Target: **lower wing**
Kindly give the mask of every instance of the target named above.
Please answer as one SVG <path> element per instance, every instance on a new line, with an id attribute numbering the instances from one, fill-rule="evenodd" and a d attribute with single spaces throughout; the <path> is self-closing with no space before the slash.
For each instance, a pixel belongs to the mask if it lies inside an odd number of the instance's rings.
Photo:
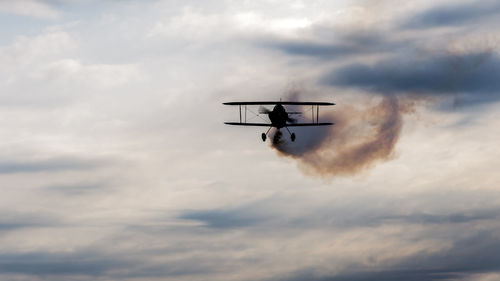
<path id="1" fill-rule="evenodd" d="M 230 122 L 225 122 L 225 124 L 229 125 L 248 126 L 257 126 L 270 127 L 274 127 L 274 125 L 273 124 L 259 123 L 250 123 Z M 293 124 L 286 124 L 286 127 L 290 127 L 309 126 L 325 126 L 334 125 L 334 123 L 294 123 L 296 124 L 291 123 Z"/>
<path id="2" fill-rule="evenodd" d="M 248 123 L 232 122 L 225 122 L 225 124 L 230 125 L 248 126 L 259 126 L 270 127 L 274 126 L 272 124 L 258 123 Z"/>
<path id="3" fill-rule="evenodd" d="M 287 124 L 286 127 L 291 127 L 308 126 L 325 126 L 334 125 L 334 123 L 298 123 L 294 124 Z"/>

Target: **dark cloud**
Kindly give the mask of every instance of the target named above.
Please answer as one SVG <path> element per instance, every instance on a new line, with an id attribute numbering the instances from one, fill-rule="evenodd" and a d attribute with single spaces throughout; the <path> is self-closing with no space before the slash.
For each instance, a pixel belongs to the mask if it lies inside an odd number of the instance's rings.
<path id="1" fill-rule="evenodd" d="M 161 278 L 167 276 L 182 276 L 212 273 L 218 266 L 200 258 L 175 259 L 158 263 L 150 260 L 155 257 L 151 255 L 145 256 L 138 252 L 107 253 L 95 250 L 78 250 L 74 252 L 39 252 L 17 253 L 6 253 L 0 254 L 0 276 L 7 274 L 20 274 L 24 275 L 62 277 L 67 278 L 76 276 L 87 277 L 87 278 L 77 280 L 95 280 L 95 278 L 111 278 L 117 280 L 131 278 Z"/>
<path id="2" fill-rule="evenodd" d="M 276 228 L 298 228 L 302 229 L 315 228 L 325 228 L 346 229 L 362 227 L 368 227 L 375 228 L 384 225 L 404 225 L 408 224 L 429 225 L 454 225 L 490 221 L 494 221 L 500 218 L 500 208 L 492 207 L 475 208 L 451 211 L 444 211 L 410 212 L 401 207 L 408 203 L 399 201 L 395 206 L 383 206 L 376 207 L 354 208 L 350 205 L 341 205 L 334 203 L 307 209 L 295 215 L 284 215 L 282 210 L 287 210 L 290 204 L 297 206 L 294 200 L 289 198 L 285 199 L 274 198 L 274 200 L 265 200 L 237 207 L 223 209 L 188 211 L 177 217 L 181 219 L 202 222 L 204 227 L 223 230 L 235 228 L 244 228 L 259 227 L 259 231 L 264 227 L 271 225 Z M 386 202 L 386 204 L 394 204 L 394 202 Z M 452 203 L 456 205 L 465 203 Z"/>
<path id="3" fill-rule="evenodd" d="M 420 281 L 443 280 L 456 280 L 462 274 L 451 272 L 443 273 L 437 270 L 429 269 L 430 270 L 407 269 L 395 269 L 388 271 L 380 271 L 360 270 L 359 272 L 353 273 L 340 274 L 336 276 L 320 276 L 311 271 L 302 272 L 289 277 L 267 280 L 270 281 L 299 281 L 303 280 L 312 281 L 399 281 L 403 280 L 408 281 Z"/>
<path id="4" fill-rule="evenodd" d="M 223 266 L 219 264 L 215 261 L 211 262 L 203 258 L 186 258 L 188 259 L 183 259 L 171 261 L 160 264 L 151 265 L 151 264 L 139 267 L 131 271 L 124 274 L 112 274 L 113 277 L 128 278 L 158 278 L 173 277 L 192 276 L 201 275 L 203 276 L 207 274 L 218 272 Z"/>
<path id="5" fill-rule="evenodd" d="M 305 56 L 309 56 L 321 58 L 328 57 L 326 58 L 331 58 L 348 55 L 357 54 L 360 50 L 353 50 L 350 46 L 344 45 L 345 46 L 329 44 L 312 42 L 304 41 L 283 41 L 285 42 L 274 43 L 269 46 L 282 51 L 288 54 Z"/>
<path id="6" fill-rule="evenodd" d="M 497 55 L 490 52 L 479 52 L 464 54 L 447 54 L 424 57 L 395 57 L 383 60 L 374 64 L 352 64 L 334 70 L 326 75 L 321 79 L 322 83 L 333 86 L 357 88 L 368 91 L 372 91 L 383 94 L 406 93 L 424 96 L 432 96 L 464 94 L 474 102 L 486 102 L 500 100 L 500 59 Z"/>
<path id="7" fill-rule="evenodd" d="M 0 219 L 0 231 L 10 231 L 25 228 L 47 227 L 54 226 L 61 226 L 63 223 L 59 218 L 49 215 L 37 213 L 19 213 L 3 210 Z"/>
<path id="8" fill-rule="evenodd" d="M 495 16 L 500 14 L 500 3 L 497 1 L 483 1 L 480 3 L 474 2 L 433 7 L 429 9 L 410 17 L 403 25 L 404 28 L 418 29 L 439 27 L 444 26 L 455 26 L 482 20 L 485 18 Z"/>
<path id="9" fill-rule="evenodd" d="M 389 53 L 401 48 L 409 46 L 409 42 L 399 40 L 395 40 L 375 30 L 368 32 L 359 30 L 355 32 L 350 33 L 340 30 L 337 31 L 333 30 L 326 34 L 322 32 L 315 32 L 316 29 L 324 30 L 326 28 L 320 27 L 316 27 L 313 31 L 315 39 L 305 40 L 288 40 L 278 39 L 273 41 L 269 40 L 261 44 L 266 47 L 279 50 L 287 54 L 297 56 L 311 57 L 319 59 L 325 59 L 330 60 L 359 55 L 379 53 Z"/>
<path id="10" fill-rule="evenodd" d="M 438 225 L 461 224 L 500 219 L 500 209 L 476 209 L 472 210 L 459 212 L 452 212 L 447 214 L 425 213 L 397 214 L 388 214 L 392 212 L 388 210 L 369 210 L 350 218 L 342 219 L 337 221 L 335 225 L 347 227 L 365 227 L 363 226 L 376 227 L 385 224 L 416 224 L 425 225 L 434 224 Z"/>
<path id="11" fill-rule="evenodd" d="M 476 41 L 472 44 L 462 43 L 461 52 L 448 51 L 447 43 L 433 34 L 425 33 L 408 34 L 405 29 L 411 26 L 432 28 L 437 26 L 457 24 L 500 13 L 500 4 L 496 1 L 488 1 L 480 4 L 474 3 L 447 5 L 433 8 L 420 13 L 410 14 L 408 22 L 402 25 L 397 22 L 390 23 L 388 27 L 382 28 L 377 26 L 358 28 L 354 27 L 350 28 L 330 27 L 317 25 L 310 28 L 305 39 L 287 40 L 278 37 L 273 41 L 268 39 L 263 45 L 296 57 L 304 57 L 321 60 L 321 63 L 341 62 L 345 59 L 357 59 L 355 63 L 345 64 L 321 75 L 319 81 L 324 85 L 344 87 L 352 87 L 379 94 L 408 93 L 423 96 L 452 96 L 457 100 L 462 99 L 473 104 L 492 102 L 499 100 L 500 78 L 500 57 L 488 46 L 481 46 Z M 374 63 L 361 60 L 364 55 L 385 54 L 384 58 Z M 456 33 L 445 33 L 452 42 L 463 35 Z M 439 51 L 429 52 L 429 43 L 441 45 L 432 47 Z"/>
<path id="12" fill-rule="evenodd" d="M 212 228 L 225 229 L 246 227 L 253 226 L 257 224 L 261 223 L 267 219 L 252 212 L 252 210 L 247 208 L 240 208 L 242 209 L 234 208 L 236 209 L 220 210 L 208 210 L 190 211 L 186 212 L 178 217 L 182 219 L 197 221 L 204 223 L 206 227 Z"/>
<path id="13" fill-rule="evenodd" d="M 33 252 L 31 253 L 6 253 L 0 254 L 0 274 L 10 274 L 41 275 L 73 275 L 100 276 L 112 269 L 121 268 L 125 268 L 131 264 L 122 259 L 109 257 L 105 257 L 98 253 L 90 252 L 64 253 Z"/>
<path id="14" fill-rule="evenodd" d="M 102 184 L 65 184 L 67 185 L 62 185 L 50 186 L 46 187 L 47 190 L 52 191 L 66 195 L 71 196 L 76 196 L 88 194 L 95 191 L 101 190 L 106 188 L 106 186 Z"/>
<path id="15" fill-rule="evenodd" d="M 53 172 L 75 170 L 84 170 L 96 168 L 103 165 L 105 163 L 100 160 L 83 159 L 79 158 L 62 157 L 64 158 L 53 158 L 38 160 L 14 161 L 8 161 L 0 162 L 0 174 L 28 173 L 41 172 Z"/>
<path id="16" fill-rule="evenodd" d="M 401 260 L 394 261 L 386 265 L 381 265 L 376 267 L 372 267 L 361 265 L 355 266 L 351 266 L 344 273 L 328 276 L 318 274 L 312 269 L 304 270 L 292 275 L 288 277 L 271 279 L 271 280 L 290 281 L 302 280 L 317 281 L 392 281 L 401 280 L 422 281 L 445 280 L 456 280 L 462 277 L 478 273 L 493 273 L 500 272 L 500 239 L 497 234 L 499 230 L 495 229 L 493 230 L 485 230 L 477 232 L 465 238 L 454 240 L 452 247 L 446 250 L 439 252 L 433 252 L 423 251 Z"/>
<path id="17" fill-rule="evenodd" d="M 477 221 L 484 220 L 495 219 L 500 217 L 500 210 L 477 210 L 469 213 L 465 212 L 461 213 L 460 212 L 449 214 L 431 214 L 421 213 L 413 214 L 405 216 L 384 216 L 377 218 L 377 220 L 384 223 L 393 221 L 398 222 L 402 222 L 418 224 L 451 224 L 472 222 Z"/>
<path id="18" fill-rule="evenodd" d="M 182 231 L 176 234 L 176 227 L 163 229 L 161 234 L 184 238 L 189 232 L 190 237 L 178 240 L 172 246 L 147 248 L 139 251 L 131 250 L 112 252 L 101 251 L 89 249 L 81 249 L 74 252 L 52 252 L 6 253 L 0 254 L 0 274 L 19 274 L 37 276 L 82 276 L 83 280 L 90 280 L 94 277 L 122 279 L 131 278 L 156 278 L 182 276 L 201 276 L 205 274 L 231 272 L 231 267 L 243 261 L 228 261 L 218 256 L 208 260 L 206 255 L 233 248 L 234 244 L 214 245 L 210 242 L 204 242 L 200 237 L 210 238 L 215 234 L 210 231 L 198 232 L 191 227 L 182 226 Z M 202 221 L 210 228 L 223 232 L 236 228 L 263 226 L 258 229 L 258 233 L 269 231 L 275 233 L 284 229 L 289 233 L 327 227 L 341 228 L 364 227 L 376 227 L 386 224 L 403 225 L 407 223 L 418 224 L 428 224 L 431 230 L 435 225 L 446 229 L 438 235 L 447 235 L 446 228 L 452 224 L 455 230 L 466 233 L 473 229 L 474 223 L 490 220 L 494 227 L 500 213 L 498 209 L 476 209 L 445 214 L 437 213 L 405 213 L 404 209 L 387 206 L 380 201 L 381 207 L 371 208 L 359 208 L 359 202 L 354 204 L 350 203 L 342 207 L 327 205 L 287 215 L 283 214 L 283 204 L 293 209 L 302 208 L 301 204 L 288 200 L 273 199 L 228 209 L 184 212 L 180 217 L 190 220 Z M 461 235 L 449 234 L 454 246 L 449 250 L 439 254 L 423 252 L 403 259 L 373 267 L 354 265 L 340 275 L 323 277 L 318 275 L 314 270 L 304 271 L 295 276 L 273 280 L 437 280 L 445 276 L 449 278 L 462 274 L 496 270 L 500 239 L 494 235 L 494 231 L 486 231 L 453 241 L 454 237 L 464 237 Z M 481 254 L 478 261 L 453 271 L 453 266 L 461 266 L 462 260 L 471 258 L 476 250 Z M 133 239 L 133 234 L 145 227 L 125 230 L 123 239 Z M 114 238 L 103 243 L 115 243 L 120 240 Z M 400 206 L 404 202 L 399 202 L 395 205 Z M 349 206 L 356 209 L 350 211 Z"/>

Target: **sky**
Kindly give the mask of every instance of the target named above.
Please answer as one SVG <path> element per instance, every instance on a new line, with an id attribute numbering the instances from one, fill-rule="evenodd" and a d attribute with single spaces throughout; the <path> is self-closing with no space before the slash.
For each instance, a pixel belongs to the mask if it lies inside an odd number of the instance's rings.
<path id="1" fill-rule="evenodd" d="M 107 0 L 0 0 L 0 280 L 28 281 L 145 280 L 226 280 L 299 281 L 432 280 L 491 281 L 500 279 L 500 148 L 500 63 L 499 44 L 500 4 L 496 1 L 436 0 L 403 1 L 385 0 L 293 1 L 271 0 L 247 1 Z M 238 120 L 238 108 L 221 105 L 228 101 L 273 100 L 332 101 L 337 105 L 321 109 L 320 120 L 339 122 L 328 129 L 309 128 L 295 131 L 301 148 L 288 143 L 286 150 L 261 141 L 262 128 L 225 126 L 222 122 Z"/>

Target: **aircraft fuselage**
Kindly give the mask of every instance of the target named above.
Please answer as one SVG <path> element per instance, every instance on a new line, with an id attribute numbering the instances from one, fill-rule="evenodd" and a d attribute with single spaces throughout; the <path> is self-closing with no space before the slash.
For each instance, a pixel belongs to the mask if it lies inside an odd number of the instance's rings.
<path id="1" fill-rule="evenodd" d="M 289 119 L 288 114 L 285 109 L 284 106 L 278 103 L 279 104 L 276 104 L 272 111 L 268 113 L 268 115 L 273 127 L 275 127 L 279 129 L 285 127 L 286 127 L 286 123 Z"/>

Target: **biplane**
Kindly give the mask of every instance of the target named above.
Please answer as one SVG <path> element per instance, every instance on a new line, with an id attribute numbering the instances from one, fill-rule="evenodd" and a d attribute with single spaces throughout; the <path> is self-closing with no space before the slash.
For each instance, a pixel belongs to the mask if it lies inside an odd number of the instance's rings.
<path id="1" fill-rule="evenodd" d="M 222 104 L 227 105 L 234 105 L 239 106 L 239 122 L 224 122 L 228 125 L 249 126 L 255 126 L 270 127 L 267 131 L 261 135 L 263 141 L 265 142 L 269 132 L 273 127 L 278 129 L 285 128 L 290 135 L 292 142 L 296 139 L 295 133 L 290 132 L 289 127 L 316 126 L 327 126 L 335 124 L 333 123 L 325 123 L 319 122 L 319 106 L 331 106 L 336 104 L 328 102 L 303 102 L 281 101 L 255 101 L 253 102 L 227 102 Z M 286 111 L 285 105 L 311 106 L 311 111 L 312 117 L 311 122 L 305 123 L 297 123 L 296 119 L 289 116 L 292 115 L 299 115 L 303 112 Z M 250 110 L 251 112 L 260 117 L 259 114 L 267 114 L 268 117 L 271 123 L 251 123 L 247 122 L 247 105 L 256 105 L 260 106 L 257 114 Z M 272 110 L 265 108 L 264 105 L 274 105 Z M 269 122 L 267 121 L 261 117 L 264 121 Z"/>

